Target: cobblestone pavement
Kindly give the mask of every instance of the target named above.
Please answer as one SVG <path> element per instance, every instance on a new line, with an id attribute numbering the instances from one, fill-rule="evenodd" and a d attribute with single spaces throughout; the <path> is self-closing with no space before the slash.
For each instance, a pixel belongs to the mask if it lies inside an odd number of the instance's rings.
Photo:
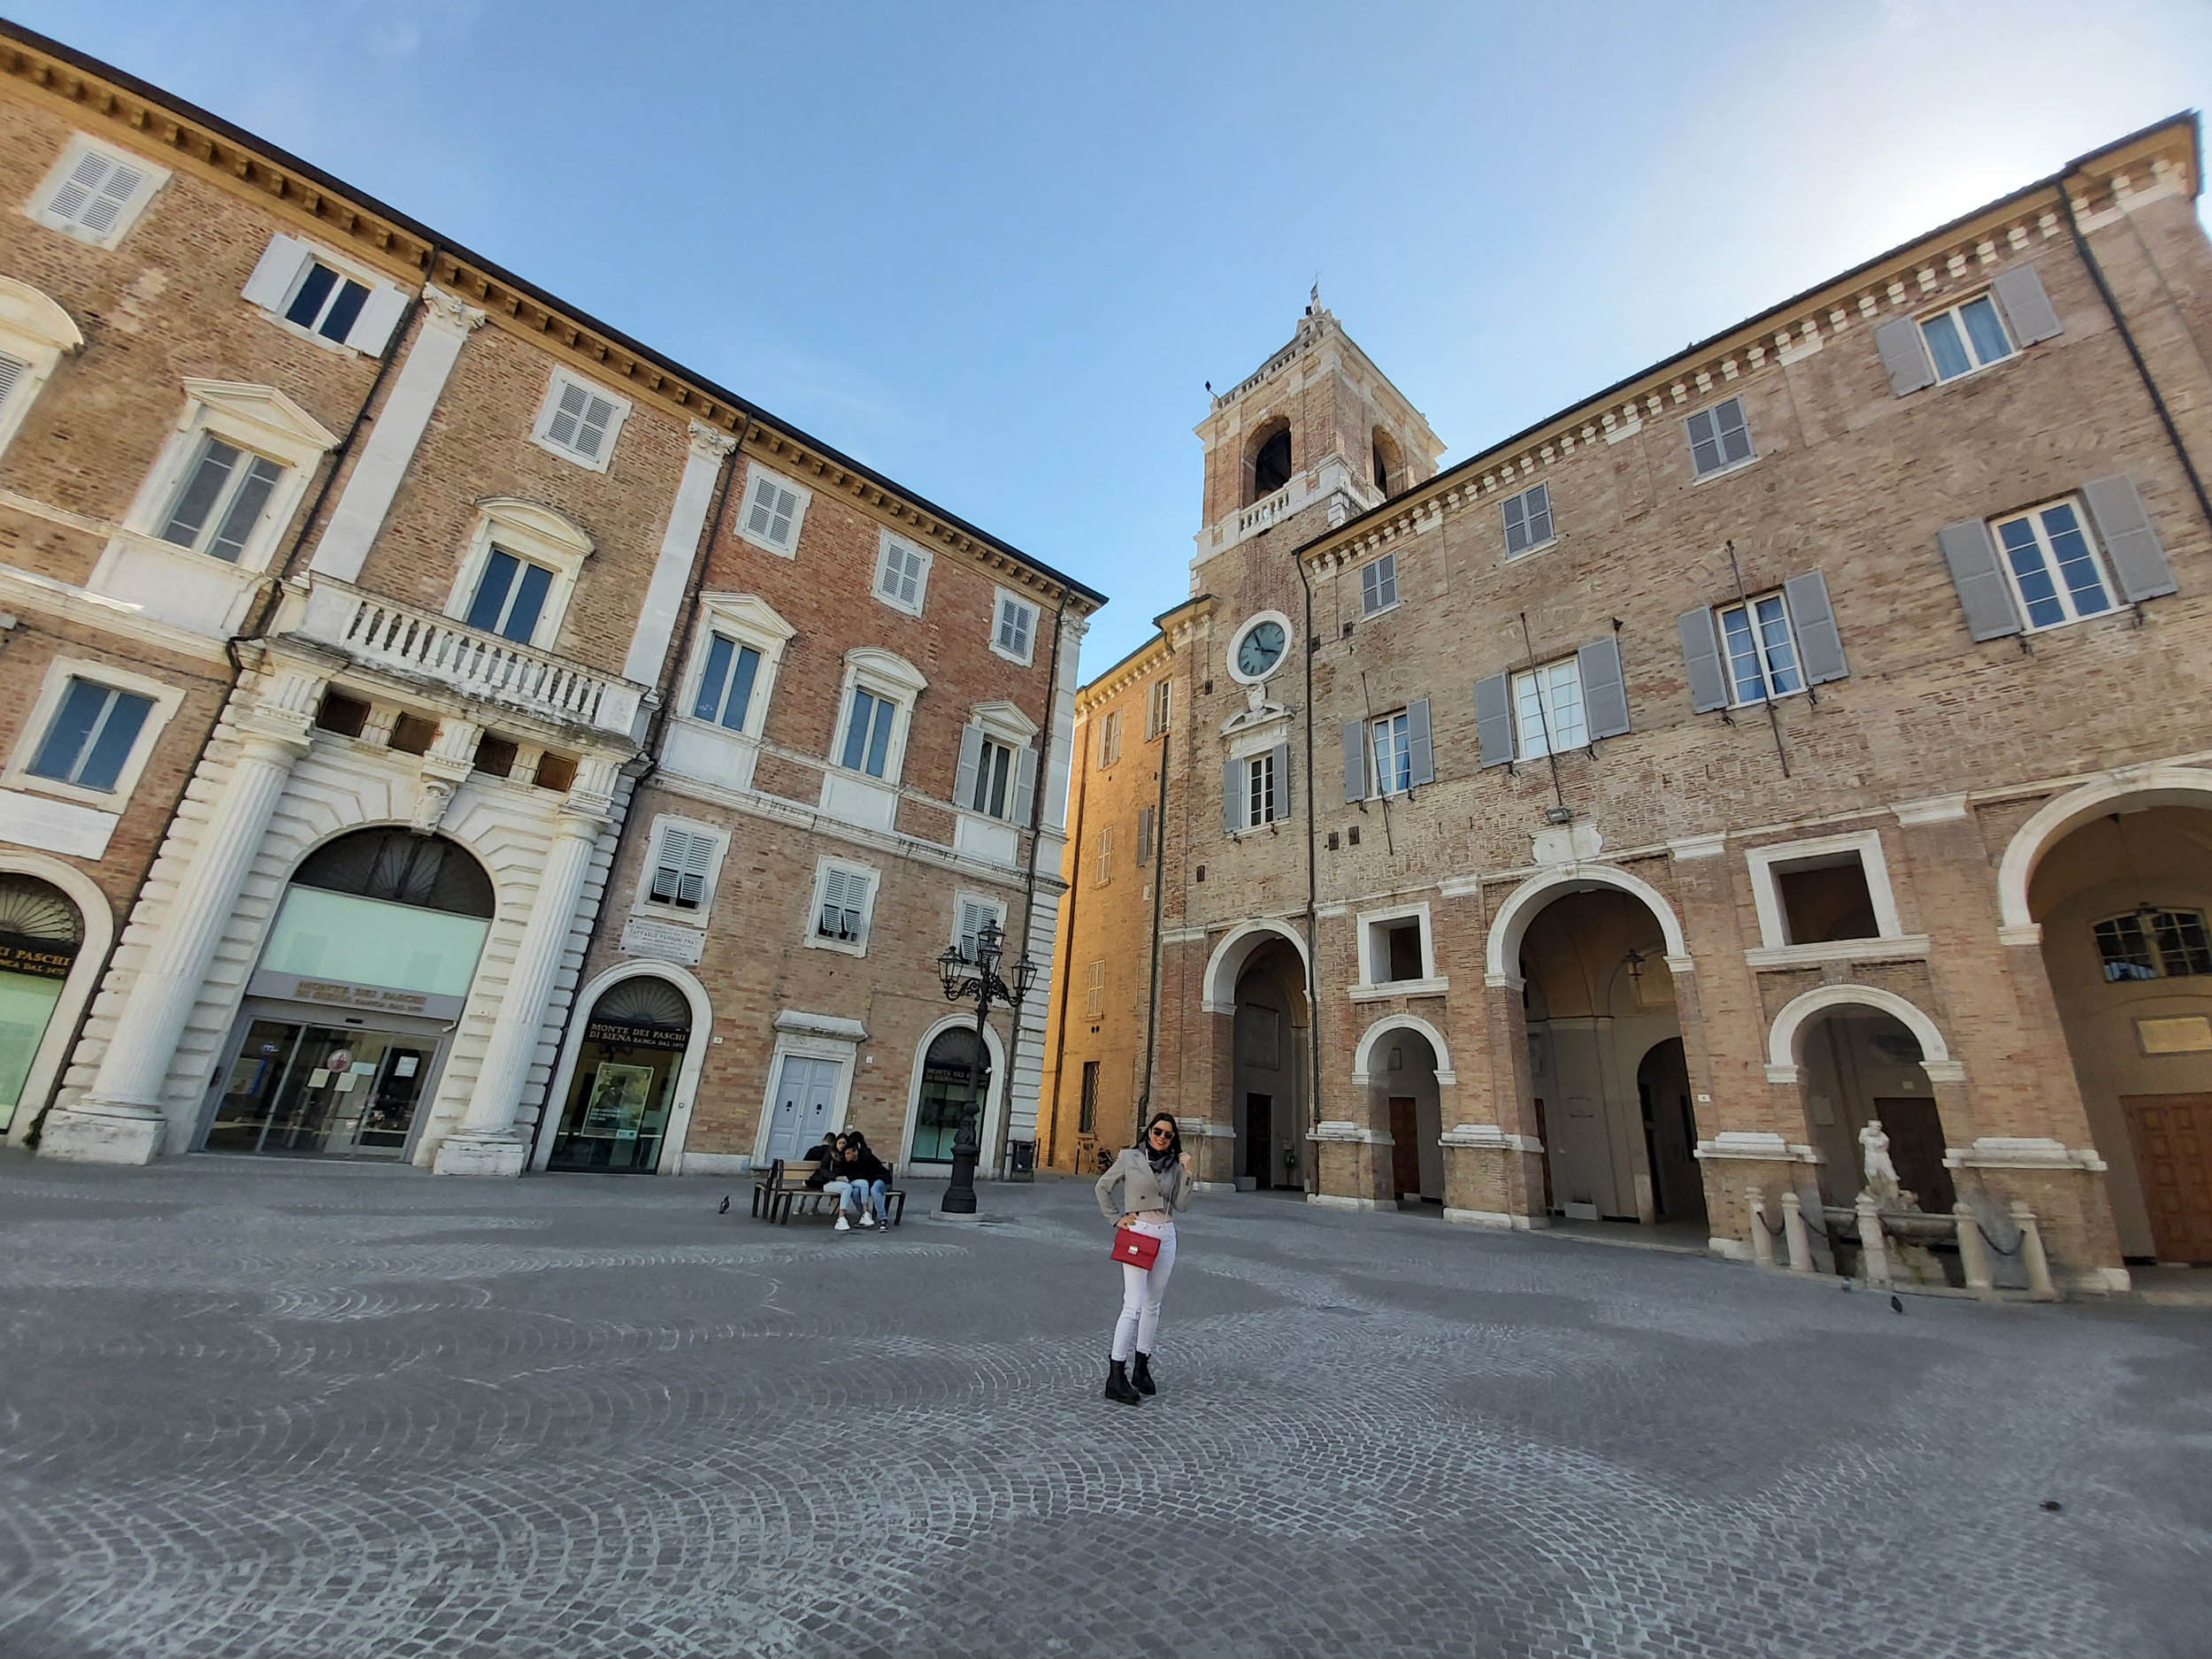
<path id="1" fill-rule="evenodd" d="M 195 1159 L 146 1171 L 76 1170 L 6 1156 L 0 1176 L 0 1655 L 2197 1655 L 2212 1644 L 2212 1314 L 2192 1308 L 1905 1303 L 1692 1258 L 1455 1230 L 1425 1217 L 1327 1213 L 1266 1195 L 1202 1200 L 1184 1232 L 1158 1356 L 1163 1395 L 1135 1411 L 1097 1398 L 1118 1286 L 1087 1187 L 1060 1181 L 984 1193 L 995 1225 L 910 1221 L 888 1236 L 754 1224 L 736 1183 L 572 1177 L 478 1184 L 392 1171 Z"/>

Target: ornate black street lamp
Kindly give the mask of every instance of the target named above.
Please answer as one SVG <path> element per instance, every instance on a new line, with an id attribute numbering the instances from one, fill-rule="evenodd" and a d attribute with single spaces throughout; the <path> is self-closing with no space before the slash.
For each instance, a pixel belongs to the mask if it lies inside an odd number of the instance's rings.
<path id="1" fill-rule="evenodd" d="M 1002 929 L 991 919 L 978 932 L 972 962 L 956 946 L 950 946 L 937 958 L 944 995 L 949 1002 L 972 997 L 976 1003 L 976 1051 L 972 1067 L 970 1095 L 955 1140 L 950 1180 L 941 1208 L 944 1214 L 972 1215 L 978 1207 L 972 1179 L 979 1157 L 979 1126 L 987 1052 L 985 1036 L 987 1017 L 995 1000 L 1018 1010 L 1034 982 L 1038 970 L 1025 952 L 1011 966 L 1012 985 L 1001 979 L 997 971 L 1004 943 Z"/>

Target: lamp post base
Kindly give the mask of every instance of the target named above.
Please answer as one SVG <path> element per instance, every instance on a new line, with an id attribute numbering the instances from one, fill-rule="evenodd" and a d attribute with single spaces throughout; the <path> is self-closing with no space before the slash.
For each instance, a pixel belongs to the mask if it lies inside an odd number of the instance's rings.
<path id="1" fill-rule="evenodd" d="M 973 1181 L 977 1158 L 976 1148 L 965 1143 L 967 1137 L 964 1133 L 955 1148 L 949 1182 L 940 1206 L 940 1213 L 949 1216 L 967 1216 L 974 1214 L 977 1209 L 977 1199 Z"/>

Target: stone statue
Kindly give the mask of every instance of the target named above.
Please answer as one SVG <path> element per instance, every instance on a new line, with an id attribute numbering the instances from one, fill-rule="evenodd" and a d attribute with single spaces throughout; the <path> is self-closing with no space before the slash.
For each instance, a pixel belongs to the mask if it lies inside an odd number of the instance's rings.
<path id="1" fill-rule="evenodd" d="M 1860 1132 L 1865 1186 L 1863 1190 L 1880 1202 L 1896 1205 L 1904 1201 L 1897 1171 L 1889 1154 L 1890 1142 L 1878 1120 L 1869 1120 Z"/>

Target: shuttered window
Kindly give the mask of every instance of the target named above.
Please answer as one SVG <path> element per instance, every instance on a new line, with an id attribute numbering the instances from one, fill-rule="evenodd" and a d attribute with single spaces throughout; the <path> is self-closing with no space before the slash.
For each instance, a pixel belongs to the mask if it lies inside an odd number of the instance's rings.
<path id="1" fill-rule="evenodd" d="M 987 738 L 979 745 L 976 778 L 968 799 L 960 803 L 978 812 L 1001 818 L 1009 817 L 1015 752 L 1008 744 Z"/>
<path id="2" fill-rule="evenodd" d="M 716 849 L 715 837 L 704 833 L 664 825 L 658 839 L 649 894 L 653 902 L 694 911 L 705 903 L 708 880 Z"/>
<path id="3" fill-rule="evenodd" d="M 1407 714 L 1402 710 L 1374 720 L 1371 726 L 1376 794 L 1383 795 L 1402 793 L 1411 787 L 1411 757 Z"/>
<path id="4" fill-rule="evenodd" d="M 1105 994 L 1105 974 L 1106 964 L 1102 958 L 1090 962 L 1087 969 L 1086 989 L 1086 1016 L 1095 1020 L 1102 1017 Z"/>
<path id="5" fill-rule="evenodd" d="M 311 261 L 285 314 L 286 319 L 326 339 L 342 342 L 346 341 L 372 292 L 366 285 L 343 275 L 320 261 Z"/>
<path id="6" fill-rule="evenodd" d="M 1112 765 L 1119 759 L 1121 751 L 1121 716 L 1119 710 L 1110 710 L 1100 716 L 1098 729 L 1098 764 L 1102 766 Z"/>
<path id="7" fill-rule="evenodd" d="M 157 534 L 167 542 L 237 564 L 258 526 L 276 485 L 286 470 L 278 463 L 209 435 L 204 437 Z"/>
<path id="8" fill-rule="evenodd" d="M 814 932 L 818 939 L 856 946 L 864 945 L 872 872 L 857 867 L 831 864 L 825 867 L 820 878 Z"/>
<path id="9" fill-rule="evenodd" d="M 1246 824 L 1255 827 L 1273 822 L 1277 816 L 1277 780 L 1275 757 L 1272 751 L 1250 757 L 1245 762 Z"/>
<path id="10" fill-rule="evenodd" d="M 1507 557 L 1510 557 L 1549 543 L 1554 536 L 1548 485 L 1540 484 L 1508 499 L 1502 504 Z"/>
<path id="11" fill-rule="evenodd" d="M 1094 883 L 1102 887 L 1110 884 L 1112 879 L 1116 834 L 1112 826 L 1102 826 L 1097 833 L 1094 850 Z"/>
<path id="12" fill-rule="evenodd" d="M 1155 856 L 1157 815 L 1156 806 L 1147 805 L 1140 809 L 1138 821 L 1138 834 L 1135 859 L 1138 867 L 1150 866 Z"/>
<path id="13" fill-rule="evenodd" d="M 621 403 L 565 373 L 556 371 L 538 435 L 550 448 L 601 470 L 607 465 L 625 410 Z"/>
<path id="14" fill-rule="evenodd" d="M 2110 611 L 2115 602 L 2078 499 L 2070 498 L 1996 521 L 1993 527 L 2015 595 L 2031 632 L 2060 626 Z"/>
<path id="15" fill-rule="evenodd" d="M 77 234 L 88 240 L 106 243 L 153 176 L 150 170 L 88 148 L 75 160 L 49 194 L 37 216 L 50 227 Z"/>
<path id="16" fill-rule="evenodd" d="M 1718 616 L 1727 657 L 1732 701 L 1740 704 L 1763 702 L 1773 696 L 1787 695 L 1805 688 L 1784 595 L 1778 592 L 1755 597 L 1743 603 L 1722 609 Z"/>
<path id="17" fill-rule="evenodd" d="M 995 642 L 1000 654 L 1025 664 L 1030 661 L 1036 614 L 1035 607 L 1010 595 L 1000 595 Z"/>
<path id="18" fill-rule="evenodd" d="M 881 541 L 876 589 L 877 596 L 898 609 L 918 615 L 923 607 L 927 566 L 926 557 L 919 549 L 886 533 Z"/>
<path id="19" fill-rule="evenodd" d="M 795 549 L 804 505 L 800 491 L 770 473 L 755 470 L 747 499 L 743 529 L 747 537 L 781 553 L 790 554 Z"/>
<path id="20" fill-rule="evenodd" d="M 1710 408 L 1693 414 L 1687 418 L 1687 432 L 1692 449 L 1694 473 L 1701 478 L 1719 472 L 1752 458 L 1752 447 L 1740 397 L 1732 397 Z"/>
<path id="21" fill-rule="evenodd" d="M 1347 799 L 1353 802 L 1374 795 L 1396 795 L 1433 781 L 1430 706 L 1427 698 L 1411 702 L 1406 709 L 1363 722 L 1348 724 L 1344 732 Z"/>
<path id="22" fill-rule="evenodd" d="M 958 917 L 956 944 L 964 958 L 972 963 L 979 960 L 978 939 L 986 924 L 1000 922 L 1002 907 L 987 901 L 963 896 L 958 901 Z"/>
<path id="23" fill-rule="evenodd" d="M 717 723 L 734 731 L 746 730 L 751 695 L 761 662 L 760 652 L 752 646 L 743 645 L 722 634 L 710 634 L 708 653 L 694 708 L 695 718 Z"/>
<path id="24" fill-rule="evenodd" d="M 1078 1133 L 1081 1134 L 1091 1134 L 1095 1131 L 1100 1064 L 1096 1059 L 1082 1062 L 1079 1110 Z M 1101 1001 L 1102 1009 L 1102 986 L 1101 987 Z"/>
<path id="25" fill-rule="evenodd" d="M 1397 594 L 1394 554 L 1386 554 L 1363 568 L 1361 572 L 1363 615 L 1371 617 L 1397 603 Z"/>
<path id="26" fill-rule="evenodd" d="M 1155 682 L 1149 688 L 1148 693 L 1145 737 L 1148 741 L 1166 733 L 1171 727 L 1171 681 L 1164 680 Z"/>
<path id="27" fill-rule="evenodd" d="M 1918 325 L 1938 380 L 1951 380 L 2015 354 L 1993 295 L 1984 294 L 1929 317 L 1921 318 Z"/>
<path id="28" fill-rule="evenodd" d="M 29 365 L 4 352 L 0 352 L 0 411 L 5 411 L 9 400 L 29 371 Z"/>
<path id="29" fill-rule="evenodd" d="M 1582 683 L 1577 657 L 1568 657 L 1513 675 L 1511 690 L 1516 753 L 1525 760 L 1586 746 L 1589 740 L 1585 714 Z"/>

